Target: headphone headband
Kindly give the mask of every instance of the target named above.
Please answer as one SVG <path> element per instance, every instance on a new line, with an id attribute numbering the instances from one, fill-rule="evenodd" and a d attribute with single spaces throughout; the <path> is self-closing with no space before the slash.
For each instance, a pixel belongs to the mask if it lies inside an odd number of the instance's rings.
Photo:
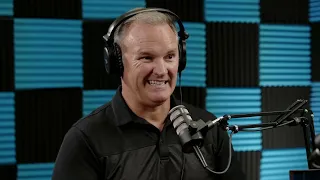
<path id="1" fill-rule="evenodd" d="M 103 38 L 105 42 L 104 53 L 105 68 L 107 73 L 111 74 L 116 73 L 122 76 L 123 70 L 124 69 L 122 61 L 121 48 L 117 43 L 114 43 L 114 34 L 116 30 L 123 22 L 132 17 L 140 13 L 156 11 L 161 13 L 165 13 L 175 17 L 177 22 L 179 26 L 179 30 L 178 34 L 179 38 L 179 63 L 178 72 L 180 73 L 186 66 L 186 40 L 189 36 L 184 27 L 182 22 L 178 16 L 174 13 L 169 10 L 161 8 L 141 8 L 143 9 L 138 9 L 130 11 L 122 15 L 114 21 L 109 27 L 107 34 L 104 35 Z"/>

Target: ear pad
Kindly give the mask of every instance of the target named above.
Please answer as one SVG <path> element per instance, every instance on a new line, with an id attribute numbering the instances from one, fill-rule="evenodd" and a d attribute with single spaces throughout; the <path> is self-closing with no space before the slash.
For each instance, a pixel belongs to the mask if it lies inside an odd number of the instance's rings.
<path id="1" fill-rule="evenodd" d="M 186 44 L 185 40 L 181 40 L 180 38 L 179 43 L 179 63 L 178 72 L 182 72 L 185 69 L 186 65 Z"/>
<path id="2" fill-rule="evenodd" d="M 105 68 L 108 74 L 116 74 L 122 76 L 123 70 L 122 55 L 120 47 L 118 44 L 114 43 L 112 46 L 107 44 L 104 48 L 104 54 Z"/>
<path id="3" fill-rule="evenodd" d="M 105 46 L 103 52 L 104 50 L 103 56 L 104 54 L 104 60 L 105 68 L 107 73 L 109 74 L 113 73 L 109 70 L 112 69 L 109 67 L 113 67 L 109 64 L 113 62 L 112 61 L 110 58 L 110 52 L 111 52 L 113 51 L 109 49 L 111 48 L 107 46 Z"/>
<path id="4" fill-rule="evenodd" d="M 119 77 L 122 77 L 124 68 L 123 65 L 122 58 L 122 54 L 120 46 L 118 44 L 114 43 L 114 51 L 115 59 L 114 59 L 115 61 L 114 62 L 116 63 L 115 67 L 116 65 L 116 70 L 118 70 L 118 72 L 115 72 L 119 75 L 121 76 Z"/>

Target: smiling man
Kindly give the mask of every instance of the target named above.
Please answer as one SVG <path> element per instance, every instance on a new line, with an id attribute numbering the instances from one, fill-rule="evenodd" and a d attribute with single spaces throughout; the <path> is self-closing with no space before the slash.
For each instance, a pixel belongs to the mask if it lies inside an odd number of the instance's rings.
<path id="1" fill-rule="evenodd" d="M 114 32 L 114 38 L 107 38 L 110 57 L 115 54 L 115 58 L 110 58 L 108 63 L 111 71 L 115 68 L 119 68 L 121 84 L 112 100 L 106 103 L 75 123 L 67 133 L 63 141 L 57 157 L 53 174 L 53 180 L 108 180 L 178 180 L 183 179 L 188 180 L 245 179 L 238 162 L 233 155 L 230 167 L 221 175 L 214 174 L 204 168 L 195 153 L 183 153 L 180 140 L 168 116 L 169 110 L 181 103 L 172 95 L 175 88 L 182 56 L 181 46 L 173 18 L 167 14 L 152 10 L 143 13 L 135 10 L 128 13 L 136 11 L 135 15 L 127 19 L 118 26 Z M 207 134 L 201 150 L 209 166 L 216 171 L 223 171 L 228 167 L 229 151 L 233 152 L 232 145 L 229 149 L 229 138 L 227 133 L 219 128 L 214 127 Z M 201 119 L 205 121 L 216 119 L 214 115 L 205 110 L 184 103 L 194 120 Z"/>
<path id="2" fill-rule="evenodd" d="M 130 109 L 138 115 L 161 130 L 164 124 L 164 121 L 170 109 L 170 97 L 174 90 L 176 84 L 179 61 L 178 41 L 174 26 L 167 23 L 168 19 L 163 15 L 156 16 L 149 15 L 140 14 L 125 23 L 126 27 L 118 38 L 114 39 L 119 42 L 123 55 L 123 59 L 124 69 L 122 81 L 122 95 Z"/>

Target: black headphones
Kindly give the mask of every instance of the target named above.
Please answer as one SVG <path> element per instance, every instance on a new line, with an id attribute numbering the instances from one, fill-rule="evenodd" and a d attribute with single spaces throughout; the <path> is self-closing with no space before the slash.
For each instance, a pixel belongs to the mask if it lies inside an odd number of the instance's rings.
<path id="1" fill-rule="evenodd" d="M 138 9 L 131 11 L 128 12 L 122 15 L 118 18 L 109 26 L 108 33 L 105 35 L 103 37 L 105 43 L 104 52 L 105 70 L 106 68 L 107 73 L 112 74 L 117 74 L 121 77 L 123 73 L 123 67 L 121 50 L 119 45 L 114 42 L 114 33 L 118 26 L 119 26 L 126 20 L 136 15 L 137 14 L 145 12 L 155 11 L 163 13 L 166 13 L 175 17 L 176 17 L 178 24 L 180 29 L 178 33 L 179 39 L 179 64 L 178 71 L 179 73 L 186 68 L 186 40 L 189 36 L 187 32 L 185 32 L 185 29 L 179 17 L 174 13 L 166 9 L 158 8 L 141 8 L 143 9 Z"/>

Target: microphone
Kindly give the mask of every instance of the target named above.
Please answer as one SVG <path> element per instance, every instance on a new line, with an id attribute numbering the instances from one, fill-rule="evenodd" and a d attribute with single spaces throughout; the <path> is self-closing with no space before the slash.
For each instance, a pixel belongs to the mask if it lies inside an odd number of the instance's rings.
<path id="1" fill-rule="evenodd" d="M 310 163 L 312 163 L 312 165 L 316 168 L 320 169 L 320 134 L 316 136 L 314 141 L 315 147 L 314 151 L 311 154 L 308 160 L 309 160 Z"/>
<path id="2" fill-rule="evenodd" d="M 193 121 L 188 110 L 186 109 L 184 105 L 178 105 L 174 107 L 169 111 L 170 120 L 172 121 L 172 122 L 177 134 L 179 137 L 182 144 L 182 148 L 183 152 L 188 153 L 194 152 L 193 151 L 195 146 L 201 147 L 202 146 L 204 141 L 204 137 L 209 129 L 215 125 L 219 124 L 219 123 L 226 118 L 222 117 L 221 117 L 214 120 L 213 121 L 209 120 L 209 121 L 205 123 L 204 121 L 200 119 L 196 121 Z"/>
<path id="3" fill-rule="evenodd" d="M 182 144 L 182 151 L 185 153 L 189 153 L 194 152 L 196 153 L 204 168 L 213 173 L 218 174 L 222 174 L 227 172 L 231 164 L 232 154 L 232 149 L 231 138 L 232 134 L 231 132 L 229 143 L 229 153 L 228 164 L 226 168 L 222 171 L 218 172 L 213 170 L 206 162 L 205 158 L 204 158 L 200 149 L 203 144 L 204 140 L 204 136 L 205 136 L 208 130 L 216 125 L 221 125 L 224 130 L 226 130 L 225 126 L 228 124 L 227 122 L 230 118 L 229 114 L 214 120 L 210 120 L 205 123 L 204 121 L 200 119 L 196 121 L 193 121 L 188 110 L 186 109 L 184 105 L 178 105 L 173 108 L 169 111 L 169 115 L 177 134 L 179 137 Z"/>

